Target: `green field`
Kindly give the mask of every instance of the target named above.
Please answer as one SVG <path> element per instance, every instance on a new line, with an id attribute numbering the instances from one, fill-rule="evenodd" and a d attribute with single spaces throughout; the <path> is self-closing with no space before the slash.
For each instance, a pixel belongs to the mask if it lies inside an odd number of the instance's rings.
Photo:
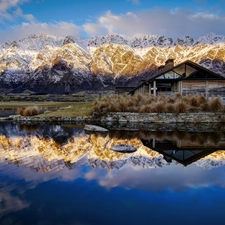
<path id="1" fill-rule="evenodd" d="M 40 113 L 40 114 L 36 116 L 40 117 L 68 117 L 83 116 L 87 116 L 92 114 L 93 110 L 93 102 L 26 102 L 18 101 L 20 102 L 13 101 L 9 101 L 11 102 L 0 102 L 0 110 L 12 110 L 21 108 L 25 108 L 31 106 L 38 106 Z"/>
<path id="2" fill-rule="evenodd" d="M 74 102 L 71 104 L 67 104 L 67 106 L 52 112 L 41 114 L 37 116 L 40 117 L 67 117 L 84 116 L 88 116 L 92 114 L 93 110 L 93 102 L 84 102 L 74 103 Z"/>

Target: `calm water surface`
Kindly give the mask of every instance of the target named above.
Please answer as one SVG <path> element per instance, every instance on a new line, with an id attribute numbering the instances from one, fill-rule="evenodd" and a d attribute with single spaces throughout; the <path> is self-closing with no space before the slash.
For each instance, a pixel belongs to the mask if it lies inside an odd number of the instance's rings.
<path id="1" fill-rule="evenodd" d="M 206 132 L 200 133 L 171 131 L 165 132 L 135 131 L 137 132 L 113 131 L 106 134 L 86 134 L 81 127 L 52 125 L 28 126 L 11 123 L 0 123 L 0 224 L 26 224 L 42 225 L 49 224 L 99 225 L 138 224 L 142 225 L 149 224 L 223 224 L 225 219 L 225 151 L 225 132 L 214 133 Z M 109 149 L 116 144 L 130 144 L 138 149 L 133 153 L 118 153 Z"/>

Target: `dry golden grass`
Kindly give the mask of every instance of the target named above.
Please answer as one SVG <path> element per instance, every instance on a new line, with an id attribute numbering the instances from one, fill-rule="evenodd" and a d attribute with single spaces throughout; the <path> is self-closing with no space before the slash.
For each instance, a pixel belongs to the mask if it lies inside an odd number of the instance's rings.
<path id="1" fill-rule="evenodd" d="M 200 105 L 200 107 L 201 111 L 205 112 L 209 112 L 211 108 L 210 107 L 209 103 L 207 102 L 206 102 Z"/>
<path id="2" fill-rule="evenodd" d="M 192 112 L 201 112 L 220 111 L 225 110 L 221 102 L 218 98 L 213 99 L 209 102 L 207 99 L 202 96 L 182 96 L 179 94 L 172 96 L 167 96 L 163 95 L 159 96 L 147 95 L 149 94 L 142 95 L 140 94 L 132 96 L 127 94 L 122 95 L 115 95 L 104 97 L 100 100 L 96 100 L 94 103 L 94 111 L 99 113 L 106 112 L 133 112 L 148 113 L 152 112 L 161 113 L 172 113 L 177 112 L 181 113 Z"/>
<path id="3" fill-rule="evenodd" d="M 40 111 L 38 107 L 36 106 L 31 106 L 27 107 L 25 109 L 19 108 L 17 111 L 18 114 L 22 116 L 31 116 L 38 115 Z"/>
<path id="4" fill-rule="evenodd" d="M 193 95 L 190 99 L 190 105 L 193 106 L 198 106 L 199 104 L 196 97 L 194 96 Z"/>
<path id="5" fill-rule="evenodd" d="M 173 104 L 176 102 L 176 99 L 172 98 L 169 98 L 167 102 Z"/>
<path id="6" fill-rule="evenodd" d="M 17 114 L 21 115 L 22 117 L 23 115 L 23 109 L 22 108 L 18 108 L 17 110 Z"/>
<path id="7" fill-rule="evenodd" d="M 182 95 L 179 93 L 177 93 L 176 96 L 176 98 L 182 98 Z"/>
<path id="8" fill-rule="evenodd" d="M 207 101 L 205 97 L 201 96 L 200 96 L 196 98 L 198 99 L 197 100 L 199 105 L 202 104 L 206 103 Z"/>
<path id="9" fill-rule="evenodd" d="M 180 113 L 186 113 L 188 110 L 188 105 L 187 104 L 183 102 L 180 102 L 176 104 L 176 110 Z"/>
<path id="10" fill-rule="evenodd" d="M 155 109 L 153 110 L 157 113 L 161 113 L 165 112 L 164 102 L 163 104 L 163 102 L 159 102 L 155 104 L 153 109 Z"/>
<path id="11" fill-rule="evenodd" d="M 165 105 L 165 108 L 166 112 L 170 113 L 174 113 L 176 110 L 175 105 L 171 103 L 169 103 Z"/>
<path id="12" fill-rule="evenodd" d="M 222 111 L 224 107 L 223 106 L 223 105 L 220 100 L 219 98 L 213 98 L 213 100 L 212 98 L 210 102 L 210 106 L 212 110 L 213 111 Z"/>
<path id="13" fill-rule="evenodd" d="M 139 112 L 144 113 L 146 113 L 147 109 L 147 106 L 146 105 L 142 105 L 140 108 Z"/>

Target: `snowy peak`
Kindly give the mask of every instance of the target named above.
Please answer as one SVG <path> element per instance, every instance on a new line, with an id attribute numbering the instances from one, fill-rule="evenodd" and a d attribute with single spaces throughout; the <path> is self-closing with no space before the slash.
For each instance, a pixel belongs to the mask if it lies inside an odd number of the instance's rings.
<path id="1" fill-rule="evenodd" d="M 61 47 L 63 43 L 63 38 L 58 37 L 50 35 L 42 34 L 38 35 L 32 35 L 22 39 L 18 41 L 8 42 L 3 45 L 2 48 L 6 50 L 7 49 L 16 49 L 25 51 L 26 50 L 35 51 L 39 51 L 43 49 L 47 46 L 57 47 Z M 0 49 L 1 51 L 1 47 Z"/>
<path id="2" fill-rule="evenodd" d="M 212 45 L 221 43 L 225 43 L 225 36 L 217 35 L 213 33 L 209 33 L 209 34 L 204 35 L 199 38 L 196 40 L 196 44 L 208 44 Z"/>
<path id="3" fill-rule="evenodd" d="M 144 48 L 152 46 L 157 46 L 161 47 L 170 46 L 173 44 L 173 40 L 172 38 L 168 38 L 164 36 L 150 35 L 148 35 L 141 38 L 135 38 L 130 41 L 130 43 L 131 47 L 136 48 Z"/>
<path id="4" fill-rule="evenodd" d="M 128 40 L 124 39 L 122 36 L 115 34 L 111 34 L 109 35 L 97 37 L 93 37 L 89 40 L 88 45 L 90 47 L 98 47 L 105 44 L 109 44 L 112 43 L 117 44 L 128 45 Z"/>
<path id="5" fill-rule="evenodd" d="M 183 36 L 185 37 L 178 38 L 174 43 L 174 45 L 187 46 L 192 46 L 194 43 L 194 39 L 188 36 Z"/>
<path id="6" fill-rule="evenodd" d="M 68 36 L 64 39 L 63 44 L 63 45 L 73 43 L 75 43 L 75 41 L 72 36 Z"/>

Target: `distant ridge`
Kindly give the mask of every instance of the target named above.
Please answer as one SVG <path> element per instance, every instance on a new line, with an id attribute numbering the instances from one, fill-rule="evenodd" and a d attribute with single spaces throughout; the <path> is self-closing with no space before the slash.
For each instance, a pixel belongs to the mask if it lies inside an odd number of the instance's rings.
<path id="1" fill-rule="evenodd" d="M 97 90 L 114 89 L 115 86 L 132 86 L 137 85 L 140 81 L 153 75 L 157 67 L 165 63 L 166 60 L 173 58 L 176 64 L 180 63 L 186 60 L 190 60 L 201 65 L 206 68 L 225 76 L 225 36 L 222 36 L 210 33 L 201 37 L 196 40 L 189 36 L 180 37 L 175 40 L 166 36 L 149 35 L 128 40 L 119 35 L 115 34 L 97 37 L 93 37 L 89 40 L 76 39 L 70 36 L 64 38 L 46 34 L 32 35 L 18 41 L 8 42 L 0 46 L 0 92 L 20 92 L 27 90 L 37 92 L 60 93 L 72 93 L 85 90 Z"/>

